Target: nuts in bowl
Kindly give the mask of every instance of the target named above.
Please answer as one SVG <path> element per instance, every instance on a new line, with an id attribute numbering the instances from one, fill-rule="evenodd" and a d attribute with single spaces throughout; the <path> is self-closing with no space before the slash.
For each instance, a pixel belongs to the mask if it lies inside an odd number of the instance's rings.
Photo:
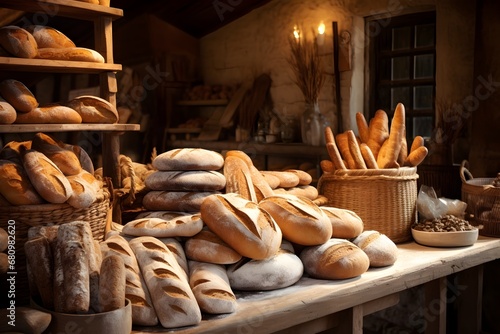
<path id="1" fill-rule="evenodd" d="M 416 242 L 422 245 L 440 247 L 450 247 L 469 246 L 475 243 L 478 237 L 478 228 L 472 225 L 468 221 L 452 215 L 446 215 L 441 217 L 432 219 L 428 219 L 421 222 L 417 223 L 412 226 L 412 235 Z"/>

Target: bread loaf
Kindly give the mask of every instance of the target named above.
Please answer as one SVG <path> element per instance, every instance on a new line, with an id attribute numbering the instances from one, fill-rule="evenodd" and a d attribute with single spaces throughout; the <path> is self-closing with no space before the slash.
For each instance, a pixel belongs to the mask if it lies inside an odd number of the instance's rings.
<path id="1" fill-rule="evenodd" d="M 59 225 L 45 225 L 41 226 L 33 226 L 28 229 L 28 239 L 32 239 L 40 237 L 42 237 L 46 238 L 51 245 L 57 240 L 58 229 Z"/>
<path id="2" fill-rule="evenodd" d="M 246 162 L 242 159 L 236 156 L 229 155 L 225 159 L 223 172 L 226 179 L 226 193 L 233 193 L 238 194 L 242 197 L 248 200 L 253 202 L 257 202 L 257 198 L 251 176 L 250 171 Z"/>
<path id="3" fill-rule="evenodd" d="M 241 255 L 254 259 L 263 259 L 272 256 L 278 251 L 282 238 L 282 232 L 270 214 L 261 208 L 255 203 L 246 199 L 240 195 L 233 193 L 226 193 L 228 194 L 213 195 L 206 198 L 203 202 L 200 210 L 202 219 L 207 226 L 212 231 Z"/>
<path id="4" fill-rule="evenodd" d="M 219 191 L 225 188 L 226 183 L 226 179 L 224 175 L 216 171 L 157 171 L 147 176 L 145 183 L 147 187 L 152 190 L 188 191 Z"/>
<path id="5" fill-rule="evenodd" d="M 318 192 L 317 188 L 311 185 L 306 185 L 302 186 L 298 186 L 290 188 L 278 188 L 274 190 L 274 194 L 279 195 L 285 194 L 308 198 L 308 199 L 313 200 L 317 198 L 318 196 Z"/>
<path id="6" fill-rule="evenodd" d="M 277 176 L 267 173 L 261 172 L 261 174 L 263 177 L 263 178 L 269 185 L 273 190 L 279 187 L 281 182 L 279 178 Z"/>
<path id="7" fill-rule="evenodd" d="M 366 143 L 372 152 L 375 159 L 377 159 L 381 147 L 384 142 L 389 136 L 388 116 L 384 110 L 379 109 L 375 113 L 374 117 L 370 120 L 369 127 L 369 138 Z"/>
<path id="8" fill-rule="evenodd" d="M 351 239 L 356 237 L 362 233 L 364 228 L 364 224 L 361 218 L 354 212 L 350 210 L 332 207 L 330 206 L 321 206 L 320 208 L 328 217 L 332 226 L 332 237 L 335 238 L 347 239 Z"/>
<path id="9" fill-rule="evenodd" d="M 74 110 L 68 107 L 59 105 L 48 105 L 46 106 L 42 106 L 35 108 L 28 112 L 19 114 L 19 112 L 17 116 L 15 123 L 20 124 L 78 124 L 82 123 L 82 119 L 80 115 Z"/>
<path id="10" fill-rule="evenodd" d="M 8 235 L 5 229 L 4 228 L 0 228 L 0 253 L 3 252 L 7 249 L 8 245 Z"/>
<path id="11" fill-rule="evenodd" d="M 0 160 L 0 193 L 7 201 L 13 205 L 28 205 L 41 204 L 45 202 L 43 198 L 39 194 L 31 182 L 26 172 L 22 166 L 9 160 Z"/>
<path id="12" fill-rule="evenodd" d="M 403 103 L 398 103 L 395 109 L 391 124 L 389 136 L 386 144 L 383 144 L 381 148 L 377 157 L 377 165 L 381 168 L 393 168 L 398 166 L 397 161 L 401 148 L 402 140 L 405 135 L 405 109 Z"/>
<path id="13" fill-rule="evenodd" d="M 0 159 L 5 160 L 9 160 L 18 164 L 22 165 L 21 151 L 27 150 L 31 148 L 31 140 L 22 142 L 12 141 L 7 143 L 0 151 Z"/>
<path id="14" fill-rule="evenodd" d="M 332 238 L 323 244 L 315 246 L 311 246 L 304 248 L 300 254 L 300 258 L 304 266 L 304 269 L 309 276 L 313 278 L 324 279 L 345 279 L 359 276 L 368 270 L 369 266 L 369 259 L 365 252 L 351 242 L 344 239 Z"/>
<path id="15" fill-rule="evenodd" d="M 31 33 L 35 40 L 37 44 L 38 48 L 61 48 L 76 47 L 73 41 L 57 29 L 50 27 L 42 25 L 31 25 L 26 27 L 26 30 Z"/>
<path id="16" fill-rule="evenodd" d="M 39 104 L 37 100 L 31 91 L 21 82 L 17 80 L 11 79 L 7 79 L 0 82 L 0 95 L 17 111 L 21 113 L 26 113 L 36 108 Z"/>
<path id="17" fill-rule="evenodd" d="M 138 237 L 130 241 L 130 246 L 134 252 L 144 277 L 147 286 L 150 292 L 154 307 L 160 322 L 163 327 L 168 328 L 195 325 L 201 321 L 201 312 L 183 269 L 179 265 L 174 256 L 164 244 L 154 237 Z"/>
<path id="18" fill-rule="evenodd" d="M 72 61 L 91 62 L 98 63 L 105 63 L 103 56 L 96 51 L 91 49 L 80 47 L 69 47 L 65 48 L 39 48 L 37 53 L 36 58 L 43 59 L 55 60 Z"/>
<path id="19" fill-rule="evenodd" d="M 143 204 L 146 209 L 151 210 L 173 211 L 184 212 L 199 212 L 203 201 L 208 196 L 216 194 L 220 194 L 220 192 L 215 192 L 191 191 L 187 192 L 183 191 L 151 191 L 146 193 L 143 199 Z"/>
<path id="20" fill-rule="evenodd" d="M 15 109 L 13 106 L 0 96 L 0 124 L 12 124 L 16 120 L 17 114 Z"/>
<path id="21" fill-rule="evenodd" d="M 353 131 L 348 129 L 345 133 L 347 134 L 347 140 L 352 159 L 354 160 L 356 170 L 357 169 L 367 169 L 367 167 L 361 151 L 359 145 L 358 140 Z"/>
<path id="22" fill-rule="evenodd" d="M 335 137 L 331 128 L 331 127 L 327 126 L 324 131 L 325 133 L 325 138 L 327 151 L 335 169 L 344 170 L 346 169 L 346 166 L 342 158 L 338 145 L 337 145 Z"/>
<path id="23" fill-rule="evenodd" d="M 38 238 L 31 239 L 25 242 L 24 249 L 26 256 L 26 264 L 34 278 L 34 283 L 41 299 L 42 305 L 45 308 L 50 310 L 54 308 L 53 285 L 53 279 L 54 267 L 51 247 L 49 241 L 44 237 L 36 237 Z"/>
<path id="24" fill-rule="evenodd" d="M 130 300 L 132 308 L 132 321 L 134 325 L 150 326 L 154 326 L 158 324 L 158 319 L 154 310 L 149 293 L 142 276 L 135 255 L 129 245 L 127 240 L 117 234 L 108 238 L 104 241 L 100 243 L 101 251 L 104 258 L 113 254 L 122 257 L 126 269 L 125 284 L 125 297 Z"/>
<path id="25" fill-rule="evenodd" d="M 172 171 L 203 170 L 207 171 L 212 170 L 214 171 L 219 170 L 223 167 L 224 159 L 220 153 L 210 150 L 198 148 L 181 148 L 167 151 L 157 156 L 152 162 L 153 167 L 159 170 Z"/>
<path id="26" fill-rule="evenodd" d="M 82 177 L 80 173 L 76 175 L 72 175 L 67 177 L 73 191 L 67 201 L 72 207 L 77 208 L 87 208 L 91 206 L 97 199 L 97 189 L 93 186 Z"/>
<path id="27" fill-rule="evenodd" d="M 82 168 L 83 169 L 89 173 L 92 174 L 95 172 L 93 163 L 89 155 L 88 154 L 81 146 L 77 145 L 72 145 L 60 142 L 59 145 L 64 148 L 68 150 L 70 150 L 74 152 L 78 159 Z"/>
<path id="28" fill-rule="evenodd" d="M 204 312 L 212 314 L 218 314 L 231 313 L 235 311 L 237 306 L 236 298 L 230 286 L 225 267 L 221 265 L 193 261 L 189 261 L 190 275 L 189 283 L 200 309 Z"/>
<path id="29" fill-rule="evenodd" d="M 82 169 L 79 159 L 73 151 L 62 147 L 51 137 L 43 133 L 36 133 L 32 140 L 32 144 L 31 147 L 32 149 L 42 153 L 46 156 L 66 175 L 76 175 L 80 173 Z"/>
<path id="30" fill-rule="evenodd" d="M 317 245 L 324 243 L 332 236 L 332 226 L 326 214 L 315 204 L 309 199 L 292 195 L 276 195 L 262 200 L 259 204 L 260 208 L 268 212 L 274 219 L 282 231 L 284 239 L 304 246 Z"/>
<path id="31" fill-rule="evenodd" d="M 362 113 L 358 112 L 357 112 L 355 116 L 356 120 L 356 124 L 358 129 L 359 136 L 362 143 L 366 143 L 369 139 L 369 127 L 367 122 L 366 119 Z"/>
<path id="32" fill-rule="evenodd" d="M 280 180 L 279 187 L 284 188 L 288 188 L 298 186 L 300 181 L 298 176 L 294 173 L 285 171 L 261 171 L 262 174 L 267 175 L 265 174 L 270 174 L 276 177 Z"/>
<path id="33" fill-rule="evenodd" d="M 184 248 L 187 258 L 194 261 L 204 262 L 216 264 L 231 264 L 240 260 L 243 257 L 213 232 L 205 228 L 197 234 L 186 240 Z"/>
<path id="34" fill-rule="evenodd" d="M 102 262 L 99 286 L 99 312 L 109 312 L 120 308 L 125 307 L 125 286 L 126 278 L 125 267 L 123 259 L 117 255 L 111 254 L 103 258 Z"/>
<path id="35" fill-rule="evenodd" d="M 106 123 L 110 124 L 117 123 L 119 119 L 118 111 L 115 106 L 108 101 L 96 96 L 84 95 L 75 98 L 67 102 L 65 106 L 72 108 L 80 114 L 83 123 Z"/>
<path id="36" fill-rule="evenodd" d="M 141 218 L 133 220 L 125 224 L 123 228 L 123 233 L 135 236 L 152 236 L 161 238 L 170 237 L 189 237 L 193 236 L 202 230 L 203 226 L 203 222 L 199 214 L 188 214 L 179 212 L 177 216 L 169 220 L 158 218 Z"/>
<path id="37" fill-rule="evenodd" d="M 393 265 L 396 261 L 398 256 L 398 250 L 396 244 L 384 234 L 377 231 L 369 230 L 363 232 L 353 240 L 353 243 L 365 252 L 369 258 L 371 267 L 381 267 Z"/>
<path id="38" fill-rule="evenodd" d="M 12 55 L 16 57 L 25 58 L 35 58 L 37 54 L 38 47 L 36 41 L 32 35 L 26 30 L 17 26 L 11 25 L 7 26 L 0 27 L 0 46 Z"/>
<path id="39" fill-rule="evenodd" d="M 31 149 L 24 152 L 22 157 L 24 168 L 32 184 L 40 196 L 51 203 L 63 203 L 68 200 L 72 193 L 71 185 L 66 177 L 54 163 L 43 154 L 37 151 Z"/>

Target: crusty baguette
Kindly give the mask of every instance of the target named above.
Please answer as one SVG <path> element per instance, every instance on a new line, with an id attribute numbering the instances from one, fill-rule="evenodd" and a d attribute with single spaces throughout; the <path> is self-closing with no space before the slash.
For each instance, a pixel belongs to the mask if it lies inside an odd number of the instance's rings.
<path id="1" fill-rule="evenodd" d="M 125 307 L 125 299 L 126 271 L 123 259 L 119 255 L 111 254 L 103 258 L 100 274 L 99 287 L 99 304 L 98 308 L 99 312 L 109 312 L 120 308 Z"/>
<path id="2" fill-rule="evenodd" d="M 366 165 L 368 169 L 378 169 L 377 161 L 376 160 L 371 150 L 366 143 L 361 143 L 360 146 L 360 150 Z"/>
<path id="3" fill-rule="evenodd" d="M 410 153 L 414 151 L 419 147 L 424 146 L 425 144 L 424 138 L 421 136 L 418 135 L 414 137 L 410 150 Z"/>
<path id="4" fill-rule="evenodd" d="M 407 166 L 418 166 L 426 157 L 428 153 L 428 149 L 424 146 L 420 146 L 409 154 L 405 162 L 406 167 Z"/>
<path id="5" fill-rule="evenodd" d="M 381 147 L 384 142 L 389 136 L 388 116 L 384 110 L 379 109 L 375 113 L 374 117 L 370 120 L 369 127 L 369 138 L 366 143 L 370 148 L 373 154 L 376 159 L 378 158 L 379 151 Z"/>
<path id="6" fill-rule="evenodd" d="M 161 238 L 170 237 L 192 237 L 201 231 L 203 227 L 203 222 L 199 214 L 191 214 L 179 212 L 177 216 L 169 220 L 167 220 L 160 218 L 140 218 L 130 221 L 123 226 L 123 233 L 134 236 L 152 236 Z"/>
<path id="7" fill-rule="evenodd" d="M 68 107 L 59 105 L 47 105 L 45 106 L 40 106 L 31 110 L 31 111 L 24 113 L 18 113 L 15 123 L 20 124 L 78 124 L 82 123 L 82 119 L 80 115 L 74 110 Z"/>
<path id="8" fill-rule="evenodd" d="M 350 151 L 348 137 L 347 132 L 336 134 L 335 139 L 341 155 L 343 157 L 346 164 L 347 168 L 351 169 L 355 169 L 357 168 L 356 163 Z"/>
<path id="9" fill-rule="evenodd" d="M 95 50 L 81 47 L 68 47 L 66 48 L 39 48 L 37 53 L 36 58 L 43 59 L 57 60 L 72 61 L 91 62 L 98 63 L 105 63 L 104 57 Z"/>
<path id="10" fill-rule="evenodd" d="M 352 130 L 348 130 L 346 131 L 348 142 L 349 150 L 351 154 L 352 159 L 354 160 L 356 170 L 357 169 L 367 169 L 367 167 L 361 152 L 360 149 L 359 145 L 358 140 Z"/>
<path id="11" fill-rule="evenodd" d="M 391 124 L 390 132 L 387 140 L 381 148 L 377 157 L 377 163 L 380 168 L 392 168 L 398 166 L 397 160 L 400 152 L 403 138 L 405 135 L 405 109 L 403 103 L 398 103 L 395 109 Z"/>
<path id="12" fill-rule="evenodd" d="M 328 125 L 325 129 L 325 134 L 326 146 L 328 154 L 335 168 L 336 169 L 345 170 L 346 168 L 338 147 L 336 143 L 334 134 L 333 134 L 332 130 Z"/>
<path id="13" fill-rule="evenodd" d="M 365 117 L 362 113 L 358 112 L 357 112 L 355 116 L 356 118 L 356 122 L 360 139 L 362 143 L 367 143 L 369 139 L 370 134 L 369 131 L 369 127 Z"/>

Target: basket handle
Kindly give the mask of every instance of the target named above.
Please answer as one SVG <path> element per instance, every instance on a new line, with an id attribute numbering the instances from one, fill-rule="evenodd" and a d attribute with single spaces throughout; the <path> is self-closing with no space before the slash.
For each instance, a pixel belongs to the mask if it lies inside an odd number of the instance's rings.
<path id="1" fill-rule="evenodd" d="M 468 167 L 469 165 L 467 160 L 463 160 L 460 167 L 460 177 L 463 183 L 466 183 L 468 179 L 469 180 L 473 179 L 473 176 L 468 169 Z"/>

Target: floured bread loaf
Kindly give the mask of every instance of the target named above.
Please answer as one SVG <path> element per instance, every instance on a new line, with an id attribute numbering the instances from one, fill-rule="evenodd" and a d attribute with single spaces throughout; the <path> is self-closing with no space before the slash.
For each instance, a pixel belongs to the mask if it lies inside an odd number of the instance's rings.
<path id="1" fill-rule="evenodd" d="M 113 124 L 118 122 L 119 118 L 118 112 L 116 108 L 113 104 L 106 100 L 102 98 L 94 96 L 88 95 L 82 95 L 84 96 L 79 96 L 67 102 L 66 105 L 79 113 L 82 119 L 82 123 L 98 123 Z"/>
<path id="2" fill-rule="evenodd" d="M 16 57 L 25 58 L 35 58 L 37 54 L 38 47 L 35 38 L 26 30 L 20 27 L 12 25 L 0 27 L 0 46 L 12 55 Z"/>
<path id="3" fill-rule="evenodd" d="M 261 208 L 255 203 L 246 199 L 240 195 L 233 193 L 226 193 L 228 194 L 213 195 L 206 198 L 203 202 L 201 208 L 201 213 L 202 219 L 212 232 L 216 234 L 241 255 L 254 259 L 264 259 L 275 254 L 278 250 L 282 240 L 282 232 L 270 214 Z"/>
<path id="4" fill-rule="evenodd" d="M 332 238 L 323 244 L 315 246 L 310 246 L 303 249 L 300 254 L 300 258 L 304 266 L 305 271 L 313 278 L 324 279 L 346 279 L 359 276 L 368 270 L 369 266 L 369 259 L 365 252 L 351 242 L 344 239 Z"/>
<path id="5" fill-rule="evenodd" d="M 275 195 L 262 200 L 259 204 L 260 207 L 270 213 L 282 231 L 284 239 L 302 245 L 309 246 L 322 244 L 331 238 L 332 229 L 330 221 L 323 211 L 309 199 L 292 195 Z"/>
<path id="6" fill-rule="evenodd" d="M 66 175 L 74 175 L 79 174 L 82 170 L 82 168 L 79 160 L 75 153 L 71 150 L 61 147 L 58 142 L 48 135 L 41 133 L 37 133 L 33 138 L 31 147 L 32 149 L 42 153 L 46 156 Z"/>
<path id="7" fill-rule="evenodd" d="M 209 229 L 205 228 L 194 236 L 186 240 L 185 247 L 186 256 L 191 260 L 217 264 L 231 264 L 240 260 L 242 256 L 219 237 Z"/>
<path id="8" fill-rule="evenodd" d="M 145 183 L 148 188 L 152 190 L 188 191 L 221 191 L 226 185 L 226 179 L 224 175 L 216 171 L 157 171 L 152 173 L 145 179 Z"/>
<path id="9" fill-rule="evenodd" d="M 183 269 L 179 265 L 171 251 L 161 242 L 157 239 L 153 237 L 140 237 L 132 239 L 129 244 L 135 254 L 151 296 L 157 315 L 162 326 L 166 328 L 171 328 L 184 326 L 195 325 L 201 322 L 201 312 Z"/>
<path id="10" fill-rule="evenodd" d="M 178 239 L 174 238 L 156 238 L 160 241 L 170 250 L 176 259 L 181 268 L 183 269 L 186 275 L 188 275 L 189 271 L 188 262 L 184 249 L 183 245 Z"/>
<path id="11" fill-rule="evenodd" d="M 353 240 L 353 243 L 363 250 L 367 254 L 370 261 L 370 266 L 375 267 L 380 267 L 392 265 L 396 262 L 398 255 L 397 245 L 387 236 L 377 231 L 369 230 L 362 233 Z"/>
<path id="12" fill-rule="evenodd" d="M 125 297 L 130 300 L 132 307 L 132 321 L 134 325 L 150 326 L 154 326 L 158 324 L 158 320 L 152 304 L 150 295 L 142 276 L 135 255 L 129 245 L 127 240 L 117 234 L 100 243 L 101 250 L 103 257 L 113 254 L 120 256 L 123 260 L 126 269 L 125 278 Z"/>
<path id="13" fill-rule="evenodd" d="M 175 149 L 162 153 L 155 158 L 152 163 L 153 167 L 159 170 L 170 171 L 185 171 L 190 170 L 215 171 L 221 169 L 224 163 L 224 159 L 220 153 L 214 151 L 198 148 L 181 148 L 179 149 Z"/>
<path id="14" fill-rule="evenodd" d="M 235 311 L 237 305 L 236 298 L 230 286 L 225 267 L 221 265 L 193 261 L 189 261 L 190 275 L 189 283 L 201 310 L 211 314 L 218 314 L 231 313 Z"/>
<path id="15" fill-rule="evenodd" d="M 13 124 L 16 119 L 17 115 L 16 111 L 13 106 L 0 96 L 0 124 Z"/>
<path id="16" fill-rule="evenodd" d="M 151 210 L 167 211 L 190 212 L 199 212 L 203 201 L 208 196 L 216 194 L 220 194 L 220 192 L 189 191 L 187 192 L 181 191 L 151 191 L 146 193 L 143 199 L 143 204 L 146 209 Z"/>
<path id="17" fill-rule="evenodd" d="M 228 266 L 227 273 L 231 287 L 236 290 L 258 291 L 263 290 L 273 290 L 283 288 L 294 284 L 302 277 L 304 268 L 300 258 L 291 251 L 281 248 L 275 255 L 263 260 L 252 260 L 244 258 L 235 264 Z"/>
<path id="18" fill-rule="evenodd" d="M 126 271 L 124 261 L 119 255 L 111 254 L 104 257 L 102 261 L 99 284 L 99 293 L 98 308 L 99 312 L 108 312 L 125 307 L 125 297 L 126 275 Z"/>
<path id="19" fill-rule="evenodd" d="M 40 236 L 29 240 L 27 240 L 24 246 L 26 257 L 27 267 L 34 279 L 30 284 L 30 288 L 35 287 L 44 308 L 49 309 L 54 309 L 53 286 L 53 276 L 54 268 L 51 245 L 47 238 Z M 33 291 L 29 292 L 33 295 Z"/>
<path id="20" fill-rule="evenodd" d="M 141 218 L 133 220 L 124 225 L 123 233 L 135 236 L 151 236 L 163 238 L 166 237 L 189 237 L 193 236 L 202 230 L 203 226 L 203 222 L 199 214 L 194 214 L 178 213 L 176 217 L 173 217 L 169 220 L 158 218 Z"/>
<path id="21" fill-rule="evenodd" d="M 17 111 L 21 113 L 25 113 L 29 112 L 40 105 L 37 100 L 31 91 L 21 82 L 17 80 L 13 79 L 7 79 L 0 82 L 0 95 Z"/>
<path id="22" fill-rule="evenodd" d="M 254 186 L 251 177 L 250 171 L 246 162 L 238 157 L 230 155 L 225 158 L 224 167 L 224 175 L 226 179 L 226 193 L 233 193 L 238 194 L 242 197 L 250 201 L 257 203 L 257 198 Z"/>
<path id="23" fill-rule="evenodd" d="M 321 210 L 327 215 L 332 225 L 332 238 L 351 239 L 356 237 L 363 232 L 364 226 L 362 219 L 354 212 L 350 210 L 338 208 L 327 206 L 320 206 Z"/>
<path id="24" fill-rule="evenodd" d="M 26 27 L 26 30 L 31 33 L 35 40 L 37 44 L 38 48 L 57 48 L 76 47 L 73 41 L 61 32 L 54 28 L 42 25 L 31 25 Z"/>

